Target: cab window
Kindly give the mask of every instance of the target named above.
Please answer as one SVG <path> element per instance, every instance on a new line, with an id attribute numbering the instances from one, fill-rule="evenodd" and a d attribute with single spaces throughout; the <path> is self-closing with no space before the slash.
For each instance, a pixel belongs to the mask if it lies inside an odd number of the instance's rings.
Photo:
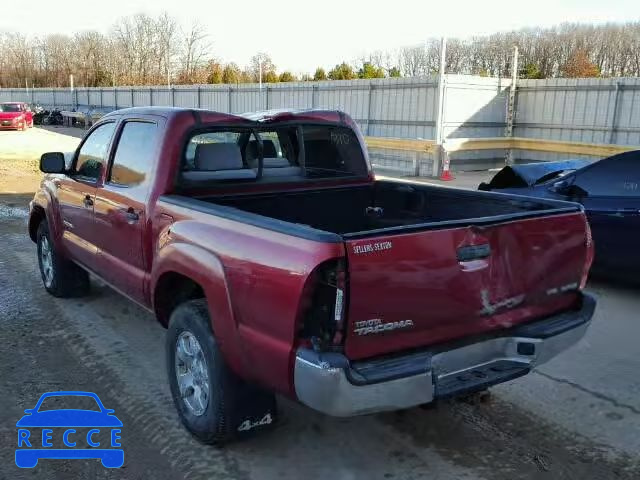
<path id="1" fill-rule="evenodd" d="M 115 128 L 115 122 L 110 122 L 97 127 L 85 140 L 80 149 L 74 171 L 75 175 L 96 180 L 100 175 L 105 164 L 111 138 Z"/>
<path id="2" fill-rule="evenodd" d="M 155 137 L 157 128 L 155 123 L 136 121 L 130 121 L 125 123 L 117 145 L 109 177 L 109 182 L 119 185 L 131 187 L 144 184 L 153 166 L 154 150 L 156 143 Z"/>

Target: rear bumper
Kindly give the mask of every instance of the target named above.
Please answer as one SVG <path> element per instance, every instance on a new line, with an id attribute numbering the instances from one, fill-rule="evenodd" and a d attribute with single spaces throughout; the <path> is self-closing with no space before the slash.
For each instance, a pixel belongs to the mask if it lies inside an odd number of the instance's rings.
<path id="1" fill-rule="evenodd" d="M 399 357 L 389 357 L 359 362 L 350 362 L 344 355 L 335 353 L 318 353 L 308 349 L 299 349 L 296 356 L 294 376 L 296 395 L 302 403 L 314 409 L 333 416 L 351 416 L 381 411 L 402 409 L 430 402 L 436 399 L 475 391 L 525 375 L 534 367 L 544 363 L 575 344 L 584 336 L 595 310 L 596 300 L 589 295 L 583 295 L 582 305 L 579 310 L 567 312 L 506 331 L 497 336 L 482 339 L 477 342 L 428 350 Z"/>

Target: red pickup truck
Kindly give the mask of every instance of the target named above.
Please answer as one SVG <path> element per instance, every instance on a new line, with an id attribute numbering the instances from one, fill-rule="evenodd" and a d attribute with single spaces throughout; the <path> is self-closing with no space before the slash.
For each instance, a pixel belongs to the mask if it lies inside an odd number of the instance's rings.
<path id="1" fill-rule="evenodd" d="M 584 335 L 594 311 L 595 299 L 582 292 L 593 257 L 591 234 L 580 204 L 379 179 L 372 172 L 363 139 L 351 117 L 336 111 L 267 112 L 238 116 L 201 110 L 135 107 L 107 114 L 86 135 L 75 153 L 67 158 L 59 151 L 42 155 L 40 169 L 47 174 L 30 207 L 29 234 L 35 243 L 45 290 L 58 297 L 86 294 L 91 273 L 152 312 L 167 329 L 166 356 L 170 389 L 183 423 L 200 441 L 218 444 L 274 422 L 276 392 L 329 415 L 348 416 L 409 407 L 477 390 L 521 376 L 568 348 Z"/>
<path id="2" fill-rule="evenodd" d="M 27 103 L 22 102 L 7 102 L 3 103 L 0 103 L 0 130 L 12 129 L 25 131 L 28 128 L 33 127 L 33 114 Z"/>

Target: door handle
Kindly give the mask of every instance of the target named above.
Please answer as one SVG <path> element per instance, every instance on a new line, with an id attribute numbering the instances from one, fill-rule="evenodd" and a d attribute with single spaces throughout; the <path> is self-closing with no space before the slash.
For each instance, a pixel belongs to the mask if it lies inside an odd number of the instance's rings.
<path id="1" fill-rule="evenodd" d="M 83 202 L 84 206 L 88 208 L 88 207 L 92 207 L 94 204 L 92 197 L 88 194 L 84 196 Z"/>

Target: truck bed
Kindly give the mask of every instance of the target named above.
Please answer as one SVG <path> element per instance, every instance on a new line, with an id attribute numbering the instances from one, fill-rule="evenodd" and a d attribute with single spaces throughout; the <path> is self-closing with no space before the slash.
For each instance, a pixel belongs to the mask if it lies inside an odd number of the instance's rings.
<path id="1" fill-rule="evenodd" d="M 347 269 L 347 304 L 344 351 L 351 361 L 415 349 L 508 328 L 572 308 L 579 302 L 578 291 L 588 269 L 589 239 L 585 217 L 578 204 L 394 181 L 375 181 L 368 185 L 260 194 L 189 198 L 175 197 L 165 199 L 175 205 L 243 223 L 321 242 L 343 243 Z"/>
<path id="2" fill-rule="evenodd" d="M 346 238 L 362 238 L 385 231 L 406 231 L 416 228 L 475 225 L 578 210 L 578 206 L 567 203 L 507 195 L 493 195 L 478 191 L 470 191 L 423 184 L 410 184 L 392 181 L 376 181 L 369 185 L 355 187 L 323 189 L 220 197 L 198 199 L 208 202 L 233 208 L 267 217 L 340 235 Z"/>

